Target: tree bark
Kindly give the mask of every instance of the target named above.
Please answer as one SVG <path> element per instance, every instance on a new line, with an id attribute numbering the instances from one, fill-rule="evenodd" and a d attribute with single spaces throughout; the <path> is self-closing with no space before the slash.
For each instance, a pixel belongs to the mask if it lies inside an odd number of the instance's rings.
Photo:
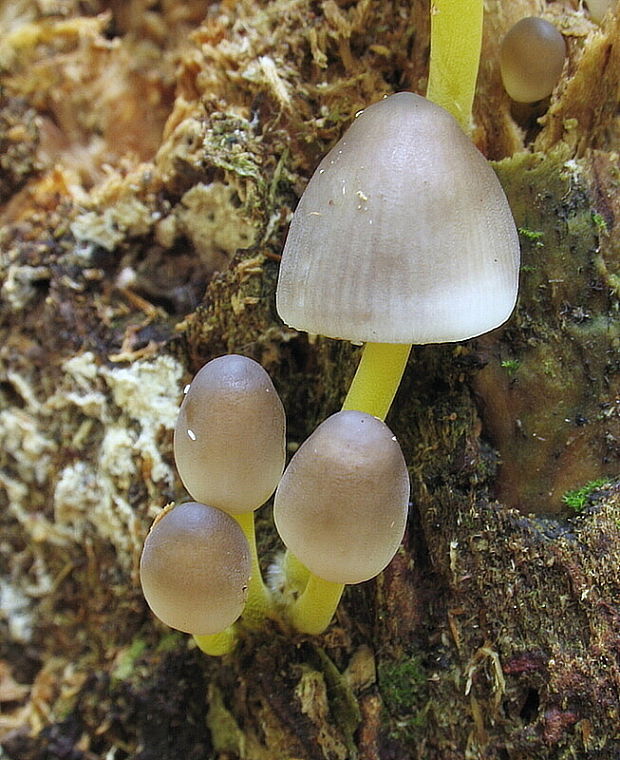
<path id="1" fill-rule="evenodd" d="M 168 502 L 185 498 L 171 456 L 172 431 L 183 386 L 204 362 L 227 351 L 253 356 L 269 370 L 286 408 L 291 449 L 340 406 L 357 363 L 358 347 L 297 333 L 281 324 L 273 307 L 278 261 L 290 213 L 319 160 L 363 106 L 401 88 L 424 93 L 428 62 L 428 3 L 421 0 L 182 2 L 0 2 L 0 522 L 0 753 L 12 760 L 212 758 L 216 760 L 512 760 L 617 759 L 620 754 L 620 605 L 619 168 L 620 10 L 596 27 L 573 2 L 488 2 L 473 137 L 498 172 L 521 232 L 522 266 L 519 305 L 506 327 L 459 345 L 415 347 L 388 421 L 402 445 L 411 475 L 412 502 L 405 542 L 389 567 L 377 580 L 347 588 L 332 626 L 317 638 L 295 634 L 282 624 L 244 633 L 235 652 L 221 659 L 204 656 L 187 637 L 156 623 L 142 599 L 136 574 L 142 542 L 154 515 Z M 549 103 L 527 111 L 512 105 L 501 87 L 497 57 L 500 38 L 518 17 L 542 14 L 558 25 L 569 44 L 565 72 Z M 258 513 L 259 550 L 266 571 L 281 551 L 268 506 Z"/>

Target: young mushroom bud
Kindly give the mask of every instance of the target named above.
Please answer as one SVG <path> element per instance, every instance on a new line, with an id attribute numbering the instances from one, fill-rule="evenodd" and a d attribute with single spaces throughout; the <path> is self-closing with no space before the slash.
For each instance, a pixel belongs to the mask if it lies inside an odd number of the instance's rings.
<path id="1" fill-rule="evenodd" d="M 494 172 L 451 115 L 441 107 L 413 93 L 402 91 L 364 109 L 320 164 L 304 192 L 293 217 L 283 253 L 276 295 L 278 311 L 285 323 L 299 330 L 352 341 L 399 344 L 450 342 L 466 339 L 500 326 L 510 316 L 516 301 L 519 261 L 518 235 L 508 203 Z"/>
<path id="2" fill-rule="evenodd" d="M 551 94 L 561 75 L 566 55 L 566 46 L 563 36 L 551 23 L 541 18 L 528 17 L 521 20 L 512 27 L 503 39 L 500 50 L 500 67 L 503 84 L 509 96 L 515 101 L 521 103 L 532 103 L 545 98 Z"/>
<path id="3" fill-rule="evenodd" d="M 410 486 L 405 461 L 400 447 L 390 429 L 376 417 L 358 411 L 342 411 L 326 419 L 300 447 L 291 460 L 277 489 L 274 504 L 274 519 L 279 534 L 290 551 L 313 573 L 324 580 L 339 584 L 359 583 L 377 575 L 389 564 L 401 541 L 405 530 Z"/>
<path id="4" fill-rule="evenodd" d="M 140 578 L 144 596 L 153 613 L 166 625 L 184 632 L 199 635 L 215 634 L 224 630 L 238 618 L 244 607 L 250 572 L 250 552 L 245 536 L 236 521 L 227 514 L 213 507 L 189 501 L 166 511 L 155 520 L 145 541 L 140 566 Z"/>
<path id="5" fill-rule="evenodd" d="M 239 355 L 226 355 L 210 361 L 195 376 L 182 403 L 174 434 L 174 454 L 180 477 L 191 496 L 198 501 L 209 504 L 232 514 L 250 512 L 258 508 L 271 496 L 284 469 L 285 457 L 285 418 L 283 406 L 269 376 L 257 362 Z"/>

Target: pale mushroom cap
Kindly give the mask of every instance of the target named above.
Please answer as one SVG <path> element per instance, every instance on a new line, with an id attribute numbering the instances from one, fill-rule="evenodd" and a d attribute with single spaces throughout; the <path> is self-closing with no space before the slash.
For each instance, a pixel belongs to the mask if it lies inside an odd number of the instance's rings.
<path id="1" fill-rule="evenodd" d="M 354 341 L 396 343 L 432 343 L 463 340 L 501 325 L 514 309 L 518 284 L 519 248 L 517 232 L 507 200 L 492 168 L 445 110 L 418 95 L 403 91 L 366 108 L 322 161 L 310 181 L 295 211 L 283 253 L 276 296 L 278 313 L 287 325 L 305 331 Z"/>
<path id="2" fill-rule="evenodd" d="M 566 55 L 566 44 L 560 32 L 549 22 L 541 18 L 527 17 L 516 23 L 508 32 L 502 42 L 500 50 L 500 65 L 503 84 L 509 96 L 517 102 L 530 103 L 543 99 L 551 94 L 560 77 Z"/>
<path id="3" fill-rule="evenodd" d="M 174 454 L 180 477 L 192 498 L 234 514 L 252 511 L 262 505 L 272 494 L 284 469 L 285 459 L 285 413 L 278 395 L 266 371 L 255 361 L 239 355 L 228 355 L 212 360 L 197 373 L 182 403 L 174 434 Z"/>
<path id="4" fill-rule="evenodd" d="M 274 520 L 281 538 L 293 554 L 316 575 L 326 580 L 339 583 L 357 583 L 372 578 L 387 566 L 397 550 L 405 530 L 410 487 L 405 461 L 399 445 L 389 428 L 378 418 L 358 411 L 342 411 L 325 420 L 302 445 L 291 460 L 277 489 L 274 504 Z"/>
<path id="5" fill-rule="evenodd" d="M 250 573 L 250 553 L 247 541 L 240 527 L 231 516 L 215 508 L 194 502 L 188 502 L 175 507 L 155 521 L 145 541 L 140 566 L 140 578 L 144 596 L 153 613 L 168 626 L 191 634 L 206 635 L 221 632 L 238 618 L 245 604 Z"/>

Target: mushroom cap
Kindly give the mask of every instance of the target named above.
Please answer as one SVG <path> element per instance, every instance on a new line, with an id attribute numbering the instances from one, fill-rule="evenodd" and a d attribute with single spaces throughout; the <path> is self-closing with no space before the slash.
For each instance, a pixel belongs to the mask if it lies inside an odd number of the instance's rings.
<path id="1" fill-rule="evenodd" d="M 566 45 L 563 37 L 553 24 L 541 18 L 528 17 L 520 20 L 505 35 L 500 48 L 500 65 L 502 80 L 507 93 L 514 101 L 522 103 L 531 103 L 545 98 L 551 94 L 561 75 L 566 55 Z"/>
<path id="2" fill-rule="evenodd" d="M 276 295 L 278 312 L 286 324 L 300 330 L 353 341 L 396 343 L 433 343 L 462 340 L 487 331 L 505 322 L 515 305 L 518 283 L 519 251 L 518 236 L 508 203 L 494 171 L 447 111 L 413 92 L 400 92 L 368 107 L 358 115 L 343 137 L 324 158 L 309 183 L 294 214 L 283 252 Z"/>
<path id="3" fill-rule="evenodd" d="M 174 454 L 180 477 L 192 498 L 234 514 L 253 511 L 267 501 L 275 489 L 285 465 L 285 413 L 280 399 L 267 373 L 258 362 L 240 355 L 225 355 L 208 362 L 195 376 L 183 400 L 174 433 Z"/>
<path id="4" fill-rule="evenodd" d="M 362 412 L 350 410 L 337 413 L 325 420 L 300 447 L 291 460 L 277 489 L 274 504 L 274 520 L 281 538 L 294 555 L 312 572 L 325 580 L 340 583 L 358 583 L 374 577 L 388 565 L 402 540 L 406 523 L 410 487 L 405 461 L 399 445 L 387 425 L 377 418 Z"/>
<path id="5" fill-rule="evenodd" d="M 194 635 L 207 635 L 221 632 L 236 620 L 242 612 L 246 598 L 251 565 L 248 543 L 240 527 L 231 516 L 213 507 L 193 502 L 188 502 L 177 506 L 162 514 L 155 520 L 145 541 L 140 564 L 140 578 L 144 596 L 153 613 L 168 626 Z"/>

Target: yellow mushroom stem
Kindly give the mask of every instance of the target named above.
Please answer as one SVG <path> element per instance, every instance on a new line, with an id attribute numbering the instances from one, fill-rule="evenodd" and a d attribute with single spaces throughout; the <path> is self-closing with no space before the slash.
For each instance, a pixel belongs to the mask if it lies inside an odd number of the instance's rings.
<path id="1" fill-rule="evenodd" d="M 431 0 L 431 34 L 429 79 L 426 97 L 452 114 L 466 132 L 470 132 L 470 123 L 482 42 L 483 0 Z M 412 346 L 399 344 L 366 343 L 355 377 L 342 409 L 355 409 L 385 419 L 397 390 Z M 290 609 L 290 619 L 297 630 L 312 634 L 320 633 L 329 625 L 340 599 L 344 585 L 324 581 L 310 573 L 304 591 Z"/>
<path id="2" fill-rule="evenodd" d="M 223 631 L 219 633 L 210 635 L 194 635 L 193 638 L 199 648 L 206 654 L 213 656 L 222 656 L 230 653 L 234 650 L 237 640 L 237 636 L 235 630 L 235 625 L 233 624 Z"/>
<path id="3" fill-rule="evenodd" d="M 290 612 L 290 621 L 296 630 L 311 635 L 317 635 L 323 632 L 329 624 L 340 601 L 344 588 L 344 584 L 327 581 L 309 572 L 305 590 L 293 606 Z"/>
<path id="4" fill-rule="evenodd" d="M 470 131 L 471 115 L 479 64 L 482 41 L 483 13 L 483 0 L 431 0 L 431 36 L 429 74 L 427 93 L 427 99 L 441 106 L 455 117 L 466 133 Z"/>
<path id="5" fill-rule="evenodd" d="M 254 517 L 254 512 L 235 514 L 231 515 L 237 522 L 241 528 L 249 544 L 251 561 L 251 572 L 248 587 L 248 595 L 245 607 L 242 614 L 244 624 L 251 628 L 260 627 L 263 623 L 266 617 L 273 617 L 274 613 L 271 593 L 264 582 L 259 564 L 256 541 Z"/>
<path id="6" fill-rule="evenodd" d="M 411 345 L 399 344 L 365 343 L 359 365 L 343 405 L 343 410 L 352 410 L 363 411 L 384 420 L 389 410 L 403 375 L 411 349 Z"/>

